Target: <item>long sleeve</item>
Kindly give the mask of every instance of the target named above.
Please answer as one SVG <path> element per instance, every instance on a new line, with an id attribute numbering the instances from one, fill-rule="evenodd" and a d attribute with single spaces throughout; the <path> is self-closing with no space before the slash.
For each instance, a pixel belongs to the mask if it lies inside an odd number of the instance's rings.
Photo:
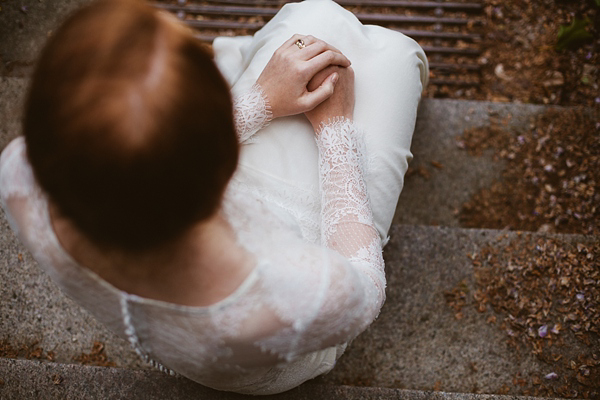
<path id="1" fill-rule="evenodd" d="M 238 96 L 234 99 L 234 121 L 239 143 L 242 143 L 248 140 L 259 130 L 268 124 L 272 120 L 272 115 L 269 102 L 263 90 L 258 84 L 254 84 L 248 91 Z"/>
<path id="2" fill-rule="evenodd" d="M 285 265 L 285 268 L 272 268 L 261 279 L 262 293 L 267 294 L 266 303 L 273 307 L 284 327 L 274 324 L 269 337 L 260 341 L 260 347 L 284 356 L 289 360 L 297 355 L 350 341 L 367 328 L 378 315 L 385 299 L 385 277 L 381 241 L 374 224 L 365 181 L 363 176 L 365 160 L 364 142 L 362 134 L 350 120 L 338 118 L 320 127 L 317 136 L 320 176 L 322 229 L 320 246 L 304 244 L 298 247 L 279 245 L 280 250 L 284 248 L 286 256 L 279 263 L 275 259 L 279 253 L 272 250 L 273 265 Z M 277 240 L 285 238 L 282 232 Z"/>
<path id="3" fill-rule="evenodd" d="M 322 199 L 322 244 L 327 247 L 336 251 L 345 257 L 363 273 L 369 276 L 375 285 L 370 295 L 374 295 L 373 311 L 378 312 L 385 299 L 385 277 L 381 241 L 375 226 L 364 177 L 365 152 L 363 135 L 349 119 L 337 118 L 327 124 L 321 126 L 317 136 L 317 144 L 319 151 L 320 184 Z"/>

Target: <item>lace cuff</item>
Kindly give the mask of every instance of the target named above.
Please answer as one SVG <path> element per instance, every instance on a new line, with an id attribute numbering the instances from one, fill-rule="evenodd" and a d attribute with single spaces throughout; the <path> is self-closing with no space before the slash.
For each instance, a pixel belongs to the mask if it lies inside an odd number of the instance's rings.
<path id="1" fill-rule="evenodd" d="M 249 139 L 259 130 L 267 125 L 272 119 L 272 114 L 270 105 L 266 95 L 259 84 L 254 84 L 250 90 L 243 94 L 238 96 L 234 100 L 234 121 L 239 143 L 245 142 Z"/>

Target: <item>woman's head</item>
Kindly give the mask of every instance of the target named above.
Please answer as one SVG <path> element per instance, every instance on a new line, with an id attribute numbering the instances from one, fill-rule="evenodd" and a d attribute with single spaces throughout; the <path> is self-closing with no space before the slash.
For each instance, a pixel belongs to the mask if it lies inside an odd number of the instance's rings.
<path id="1" fill-rule="evenodd" d="M 195 223 L 214 214 L 221 200 L 223 191 L 237 164 L 238 147 L 233 125 L 231 101 L 227 86 L 208 54 L 186 29 L 170 18 L 134 0 L 101 0 L 77 12 L 51 38 L 42 53 L 31 86 L 25 112 L 24 128 L 29 158 L 38 181 L 63 214 L 74 222 L 83 233 L 98 244 L 131 250 L 141 250 L 169 241 Z"/>

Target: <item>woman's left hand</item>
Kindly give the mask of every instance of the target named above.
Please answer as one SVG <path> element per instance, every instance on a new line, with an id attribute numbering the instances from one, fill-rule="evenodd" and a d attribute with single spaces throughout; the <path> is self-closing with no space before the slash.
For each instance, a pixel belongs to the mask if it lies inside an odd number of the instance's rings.
<path id="1" fill-rule="evenodd" d="M 296 34 L 284 43 L 281 47 L 277 49 L 258 79 L 257 82 L 265 93 L 270 104 L 273 118 L 303 113 L 311 110 L 331 96 L 334 90 L 337 74 L 333 73 L 324 79 L 320 86 L 310 92 L 306 89 L 308 84 L 315 75 L 330 65 L 335 65 L 347 68 L 351 63 L 340 51 L 323 41 L 310 36 Z M 295 43 L 300 39 L 306 46 L 302 48 Z"/>

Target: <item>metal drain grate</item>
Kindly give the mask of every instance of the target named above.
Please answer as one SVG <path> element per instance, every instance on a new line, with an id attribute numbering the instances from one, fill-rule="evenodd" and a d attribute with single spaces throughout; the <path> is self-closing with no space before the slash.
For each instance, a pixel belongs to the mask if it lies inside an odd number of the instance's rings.
<path id="1" fill-rule="evenodd" d="M 464 2 L 382 0 L 338 0 L 337 2 L 354 13 L 362 23 L 375 24 L 399 31 L 417 40 L 429 57 L 431 74 L 430 85 L 477 86 L 480 81 L 480 68 L 476 61 L 481 52 L 481 28 L 483 20 L 483 7 L 481 3 Z M 175 14 L 188 25 L 198 30 L 197 38 L 210 43 L 217 36 L 251 35 L 276 14 L 282 5 L 294 1 L 278 0 L 209 0 L 194 2 L 185 0 L 171 1 L 152 2 L 155 7 L 167 10 Z"/>

